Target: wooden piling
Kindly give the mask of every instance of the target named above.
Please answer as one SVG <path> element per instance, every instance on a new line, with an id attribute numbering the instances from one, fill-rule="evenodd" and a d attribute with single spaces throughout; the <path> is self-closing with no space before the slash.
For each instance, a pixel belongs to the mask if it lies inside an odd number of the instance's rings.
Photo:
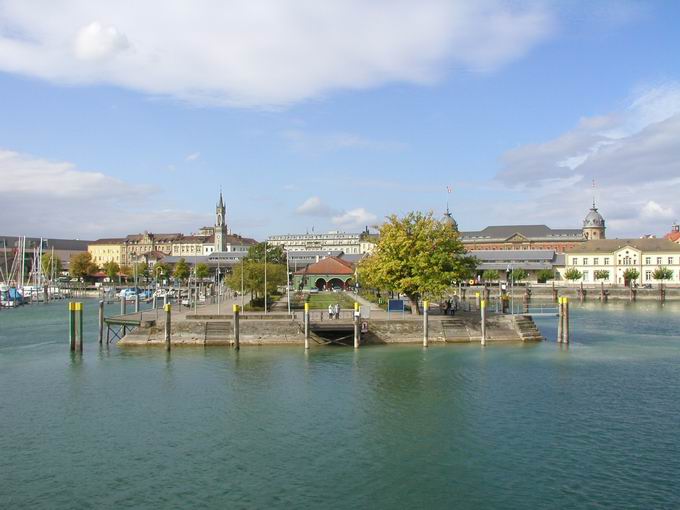
<path id="1" fill-rule="evenodd" d="M 233 304 L 233 317 L 234 339 L 234 347 L 237 351 L 240 350 L 240 327 L 239 323 L 240 319 L 240 308 L 238 304 Z"/>
<path id="2" fill-rule="evenodd" d="M 556 288 L 555 287 L 555 283 L 553 279 L 552 284 L 552 290 L 553 300 L 554 302 L 558 302 L 558 292 Z"/>
<path id="3" fill-rule="evenodd" d="M 558 318 L 557 337 L 556 341 L 560 344 L 563 340 L 563 327 L 564 323 L 563 306 L 563 297 L 558 297 Z"/>
<path id="4" fill-rule="evenodd" d="M 171 348 L 171 304 L 164 305 L 165 315 L 165 339 L 166 351 L 170 352 Z"/>
<path id="5" fill-rule="evenodd" d="M 564 314 L 563 337 L 563 343 L 570 344 L 570 329 L 569 306 L 569 301 L 567 297 L 563 297 Z"/>
<path id="6" fill-rule="evenodd" d="M 423 347 L 428 347 L 429 333 L 429 301 L 424 299 L 423 304 Z"/>
<path id="7" fill-rule="evenodd" d="M 104 301 L 100 299 L 98 310 L 98 337 L 100 346 L 103 342 L 104 315 Z"/>
<path id="8" fill-rule="evenodd" d="M 479 308 L 481 303 L 481 299 L 480 292 L 475 292 L 475 296 L 476 304 L 477 308 Z"/>
<path id="9" fill-rule="evenodd" d="M 69 345 L 70 351 L 75 352 L 76 348 L 76 326 L 75 303 L 73 302 L 68 302 L 69 320 Z"/>
<path id="10" fill-rule="evenodd" d="M 523 298 L 523 303 L 524 313 L 529 313 L 530 297 L 530 292 L 528 288 L 525 288 L 525 292 Z"/>
<path id="11" fill-rule="evenodd" d="M 360 306 L 358 302 L 354 302 L 354 349 L 358 349 L 360 345 Z"/>
<path id="12" fill-rule="evenodd" d="M 81 354 L 83 351 L 83 302 L 76 302 L 75 306 L 77 325 L 77 332 L 76 339 L 77 349 Z"/>
<path id="13" fill-rule="evenodd" d="M 601 290 L 600 299 L 603 304 L 606 300 L 606 294 L 604 288 L 604 283 L 602 280 L 601 285 Z"/>
<path id="14" fill-rule="evenodd" d="M 48 303 L 49 301 L 49 286 L 45 284 L 43 289 L 44 291 L 44 303 Z"/>
<path id="15" fill-rule="evenodd" d="M 303 316 L 304 324 L 304 339 L 305 349 L 309 349 L 309 303 L 305 303 L 304 306 L 304 318 Z"/>
<path id="16" fill-rule="evenodd" d="M 585 299 L 585 291 L 583 286 L 583 282 L 581 280 L 579 290 L 579 299 L 581 303 L 583 303 Z"/>
<path id="17" fill-rule="evenodd" d="M 121 295 L 120 299 L 121 299 L 120 307 L 121 309 L 121 315 L 125 315 L 126 313 L 126 300 L 125 295 Z"/>
<path id="18" fill-rule="evenodd" d="M 481 300 L 480 304 L 481 326 L 481 345 L 484 346 L 486 345 L 486 304 L 487 304 L 486 300 Z"/>
<path id="19" fill-rule="evenodd" d="M 134 299 L 134 309 L 135 313 L 138 313 L 139 311 L 139 295 L 137 294 L 135 294 Z"/>

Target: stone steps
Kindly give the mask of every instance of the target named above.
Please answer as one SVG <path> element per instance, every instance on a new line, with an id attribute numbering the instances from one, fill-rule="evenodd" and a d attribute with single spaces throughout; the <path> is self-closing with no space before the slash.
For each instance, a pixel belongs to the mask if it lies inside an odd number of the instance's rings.
<path id="1" fill-rule="evenodd" d="M 207 321 L 205 325 L 205 340 L 206 342 L 223 340 L 222 341 L 229 340 L 233 335 L 233 327 L 231 321 Z"/>

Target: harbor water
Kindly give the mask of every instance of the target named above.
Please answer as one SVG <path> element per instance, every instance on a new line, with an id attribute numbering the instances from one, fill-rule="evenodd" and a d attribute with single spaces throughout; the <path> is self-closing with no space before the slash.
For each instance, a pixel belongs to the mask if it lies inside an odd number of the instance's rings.
<path id="1" fill-rule="evenodd" d="M 572 344 L 567 347 L 555 344 L 556 318 L 536 319 L 548 341 L 535 344 L 417 346 L 317 347 L 305 353 L 301 346 L 224 348 L 175 348 L 169 355 L 161 348 L 102 348 L 96 341 L 96 301 L 85 301 L 85 351 L 82 357 L 69 352 L 65 301 L 0 311 L 0 508 L 165 508 L 380 508 L 537 509 L 605 508 L 680 509 L 680 304 L 572 304 Z"/>

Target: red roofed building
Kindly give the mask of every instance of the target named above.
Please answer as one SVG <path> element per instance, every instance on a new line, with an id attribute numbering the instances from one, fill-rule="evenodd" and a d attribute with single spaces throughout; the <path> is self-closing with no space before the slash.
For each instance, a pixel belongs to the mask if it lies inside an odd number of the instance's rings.
<path id="1" fill-rule="evenodd" d="M 665 238 L 672 241 L 676 243 L 680 243 L 680 226 L 676 222 L 672 227 L 672 231 L 665 235 Z"/>
<path id="2" fill-rule="evenodd" d="M 309 290 L 313 289 L 324 290 L 331 290 L 334 288 L 340 288 L 344 290 L 352 285 L 355 272 L 354 266 L 349 262 L 333 256 L 322 259 L 318 262 L 311 264 L 305 268 L 294 273 L 294 287 L 299 290 Z"/>

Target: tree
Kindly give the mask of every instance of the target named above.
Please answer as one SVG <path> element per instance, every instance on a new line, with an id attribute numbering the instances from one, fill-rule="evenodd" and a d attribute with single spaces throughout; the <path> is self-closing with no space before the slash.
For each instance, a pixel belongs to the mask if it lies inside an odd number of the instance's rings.
<path id="1" fill-rule="evenodd" d="M 149 273 L 149 267 L 147 262 L 143 261 L 141 262 L 136 262 L 133 266 L 133 270 L 132 274 L 137 276 L 138 277 L 144 277 L 144 278 L 148 277 Z"/>
<path id="2" fill-rule="evenodd" d="M 159 263 L 154 264 L 153 269 L 153 274 L 155 278 L 159 278 L 168 277 L 171 273 L 171 269 L 167 264 L 158 262 Z"/>
<path id="3" fill-rule="evenodd" d="M 673 272 L 671 269 L 662 266 L 657 268 L 652 275 L 654 279 L 660 281 L 662 285 L 664 280 L 671 280 L 673 277 Z"/>
<path id="4" fill-rule="evenodd" d="M 85 278 L 97 272 L 99 268 L 92 260 L 92 255 L 88 252 L 84 252 L 72 256 L 70 260 L 69 269 L 71 276 L 78 278 Z"/>
<path id="5" fill-rule="evenodd" d="M 190 271 L 189 265 L 183 257 L 176 263 L 173 273 L 173 276 L 181 281 L 185 280 L 189 277 Z"/>
<path id="6" fill-rule="evenodd" d="M 604 280 L 609 280 L 609 276 L 610 274 L 608 270 L 597 270 L 595 271 L 594 272 L 594 276 L 596 280 L 600 280 L 604 282 Z"/>
<path id="7" fill-rule="evenodd" d="M 277 245 L 272 245 L 268 243 L 259 243 L 249 248 L 246 260 L 265 263 L 265 245 L 266 247 L 266 258 L 267 264 L 286 264 L 286 257 L 282 247 Z"/>
<path id="8" fill-rule="evenodd" d="M 233 289 L 240 289 L 242 280 L 245 293 L 249 292 L 256 297 L 262 295 L 264 290 L 264 264 L 250 260 L 238 265 L 234 267 L 231 273 L 226 279 L 227 285 Z M 267 263 L 267 293 L 269 294 L 276 290 L 280 285 L 284 285 L 287 279 L 286 270 L 286 266 L 282 264 L 271 264 Z"/>
<path id="9" fill-rule="evenodd" d="M 553 280 L 554 278 L 554 270 L 550 269 L 542 269 L 537 272 L 537 279 L 538 283 L 545 283 L 549 280 Z"/>
<path id="10" fill-rule="evenodd" d="M 482 277 L 485 282 L 490 282 L 497 281 L 500 279 L 500 275 L 498 271 L 496 270 L 486 270 L 482 273 Z"/>
<path id="11" fill-rule="evenodd" d="M 210 271 L 208 265 L 204 263 L 199 263 L 196 265 L 195 272 L 196 278 L 201 280 L 208 277 L 210 273 Z"/>
<path id="12" fill-rule="evenodd" d="M 528 275 L 527 271 L 521 268 L 516 268 L 512 270 L 511 275 L 513 281 L 516 282 L 520 282 L 527 279 Z"/>
<path id="13" fill-rule="evenodd" d="M 632 282 L 636 281 L 639 278 L 640 274 L 638 270 L 634 268 L 629 268 L 624 271 L 623 275 L 625 284 L 628 285 Z"/>
<path id="14" fill-rule="evenodd" d="M 41 267 L 43 274 L 49 278 L 53 275 L 58 275 L 62 270 L 62 266 L 61 259 L 55 255 L 48 253 L 44 253 L 41 258 Z"/>
<path id="15" fill-rule="evenodd" d="M 103 270 L 107 276 L 112 282 L 118 276 L 120 272 L 120 268 L 119 264 L 114 261 L 108 261 L 103 264 Z"/>
<path id="16" fill-rule="evenodd" d="M 380 228 L 380 236 L 372 254 L 361 261 L 358 268 L 360 280 L 368 287 L 405 294 L 411 300 L 413 313 L 420 313 L 418 303 L 423 296 L 440 294 L 447 290 L 453 283 L 467 277 L 476 266 L 476 259 L 465 255 L 465 249 L 455 230 L 433 218 L 432 213 L 411 212 L 402 218 L 392 214 Z"/>
<path id="17" fill-rule="evenodd" d="M 124 278 L 127 283 L 128 278 L 132 275 L 132 270 L 131 266 L 127 265 L 121 265 L 119 269 L 119 274 L 122 280 Z"/>
<path id="18" fill-rule="evenodd" d="M 583 274 L 577 269 L 574 267 L 572 267 L 567 269 L 564 273 L 564 277 L 568 280 L 572 282 L 573 282 L 582 278 Z"/>

